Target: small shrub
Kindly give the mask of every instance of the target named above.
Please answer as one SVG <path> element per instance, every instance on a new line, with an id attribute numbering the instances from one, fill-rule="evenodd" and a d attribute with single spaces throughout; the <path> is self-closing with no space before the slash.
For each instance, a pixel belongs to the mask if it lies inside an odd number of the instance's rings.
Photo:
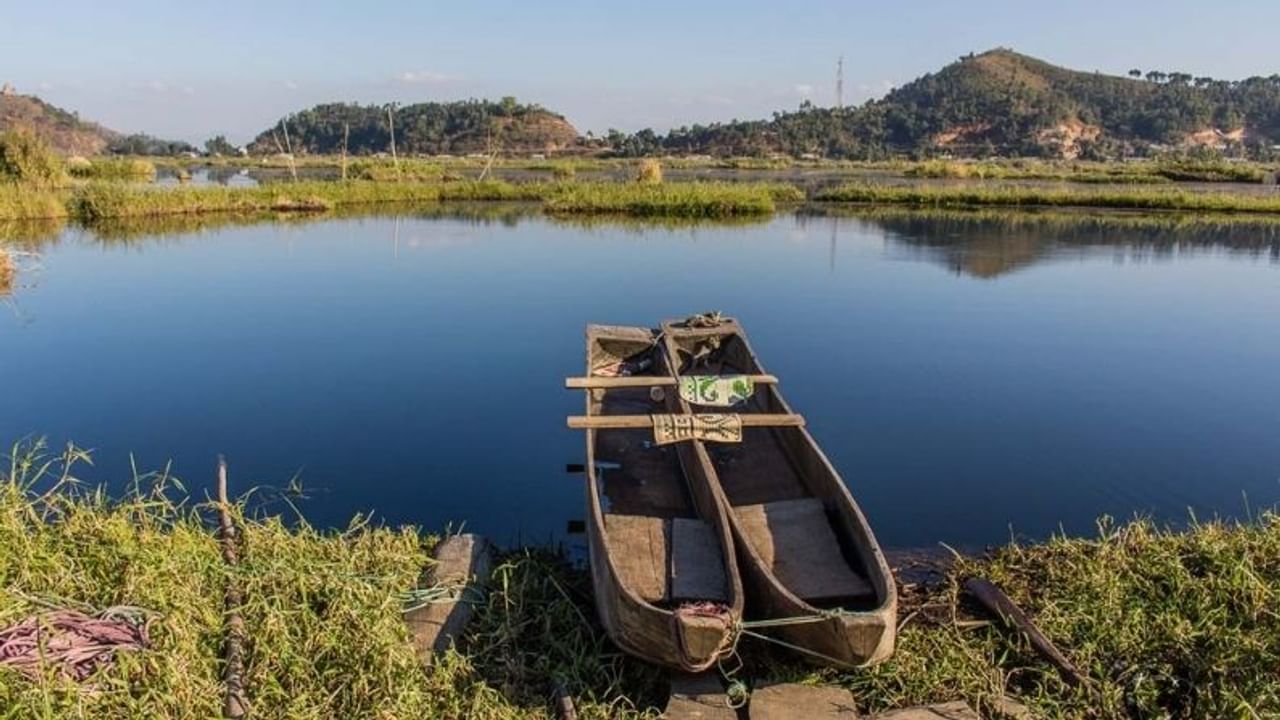
<path id="1" fill-rule="evenodd" d="M 638 168 L 637 181 L 646 184 L 659 184 L 663 182 L 663 174 L 661 165 L 658 160 L 651 158 L 645 158 L 640 161 Z"/>
<path id="2" fill-rule="evenodd" d="M 32 131 L 25 129 L 17 129 L 0 134 L 0 181 L 10 181 L 40 187 L 56 187 L 66 183 L 66 174 L 60 159 L 48 145 Z"/>

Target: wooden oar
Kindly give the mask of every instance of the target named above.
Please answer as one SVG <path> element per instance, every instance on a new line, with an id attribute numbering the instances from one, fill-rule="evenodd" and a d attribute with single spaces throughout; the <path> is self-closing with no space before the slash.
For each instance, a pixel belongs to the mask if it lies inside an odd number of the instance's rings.
<path id="1" fill-rule="evenodd" d="M 568 416 L 567 426 L 572 429 L 640 429 L 653 427 L 653 420 L 651 415 L 607 415 L 603 416 Z M 739 416 L 743 427 L 803 427 L 805 423 L 804 418 L 797 414 L 743 414 Z"/>
<path id="2" fill-rule="evenodd" d="M 569 389 L 622 388 L 645 387 L 669 387 L 678 385 L 678 378 L 667 376 L 620 376 L 614 377 L 598 376 L 590 377 L 569 377 L 565 379 L 565 387 Z M 728 377 L 743 377 L 750 380 L 754 383 L 764 385 L 777 384 L 778 380 L 776 376 L 765 374 L 739 376 L 724 376 Z"/>

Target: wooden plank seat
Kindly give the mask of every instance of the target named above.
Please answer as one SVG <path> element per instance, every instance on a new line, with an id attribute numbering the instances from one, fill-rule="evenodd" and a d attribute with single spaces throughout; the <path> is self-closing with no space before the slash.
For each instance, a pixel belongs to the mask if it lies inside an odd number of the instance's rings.
<path id="1" fill-rule="evenodd" d="M 746 539 L 765 564 L 794 595 L 811 603 L 861 597 L 873 594 L 874 590 L 869 583 L 850 568 L 841 551 L 829 518 L 820 500 L 812 497 L 736 507 L 732 508 Z"/>
<path id="2" fill-rule="evenodd" d="M 605 515 L 606 532 L 612 557 L 622 583 L 650 603 L 701 601 L 726 602 L 727 596 L 723 557 L 719 542 L 711 526 L 704 521 L 692 518 L 665 518 L 610 513 Z"/>

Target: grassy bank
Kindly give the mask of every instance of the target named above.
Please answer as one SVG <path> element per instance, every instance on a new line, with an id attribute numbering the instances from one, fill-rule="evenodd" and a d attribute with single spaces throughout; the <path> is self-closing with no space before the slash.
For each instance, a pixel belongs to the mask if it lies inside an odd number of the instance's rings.
<path id="1" fill-rule="evenodd" d="M 255 188 L 232 188 L 220 186 L 155 189 L 110 183 L 94 183 L 72 193 L 67 209 L 73 217 L 92 222 L 101 219 L 218 212 L 323 211 L 345 206 L 392 203 L 458 201 L 516 201 L 545 202 L 551 211 L 565 213 L 611 213 L 710 217 L 773 212 L 775 197 L 802 199 L 800 192 L 788 186 L 696 183 L 645 185 L 630 183 L 512 183 L 500 181 L 464 181 L 437 183 L 333 182 L 276 183 Z"/>
<path id="2" fill-rule="evenodd" d="M 65 193 L 56 191 L 0 181 L 0 221 L 51 219 L 65 217 L 69 214 L 66 205 Z"/>
<path id="3" fill-rule="evenodd" d="M 68 162 L 68 171 L 71 176 L 79 179 L 92 180 L 138 182 L 150 182 L 155 179 L 157 171 L 156 165 L 150 161 L 138 158 L 96 158 L 92 160 L 81 160 L 77 162 Z"/>
<path id="4" fill-rule="evenodd" d="M 1280 617 L 1273 608 L 1280 589 L 1280 518 L 1266 515 L 1248 526 L 1209 522 L 1175 534 L 1142 522 L 1121 526 L 1103 523 L 1097 537 L 1002 548 L 987 558 L 961 560 L 941 584 L 904 589 L 899 649 L 886 664 L 856 672 L 816 671 L 750 641 L 739 647 L 748 683 L 765 677 L 847 685 L 863 711 L 960 698 L 987 710 L 1001 697 L 1015 696 L 1041 718 L 1251 718 L 1279 714 Z M 412 586 L 433 539 L 413 530 L 372 527 L 358 520 L 342 533 L 291 525 L 240 504 L 242 564 L 233 572 L 246 592 L 247 688 L 256 718 L 405 717 L 551 718 L 550 685 L 563 682 L 584 718 L 652 716 L 663 699 L 663 673 L 620 655 L 603 636 L 591 607 L 589 575 L 551 551 L 523 550 L 504 553 L 461 652 L 452 652 L 427 670 L 416 663 L 402 622 L 400 591 Z M 94 679 L 99 691 L 85 694 L 54 675 L 36 684 L 0 667 L 0 705 L 14 718 L 214 717 L 221 699 L 222 586 L 228 574 L 213 538 L 208 508 L 163 474 L 136 478 L 133 492 L 116 503 L 71 482 L 85 456 L 74 450 L 55 456 L 31 445 L 19 449 L 0 477 L 0 627 L 54 604 L 95 610 L 127 603 L 152 612 L 151 649 L 124 656 Z M 957 590 L 960 577 L 979 574 L 1001 585 L 1090 678 L 1088 688 L 1070 688 L 1021 642 L 999 628 L 966 622 L 972 612 Z"/>
<path id="5" fill-rule="evenodd" d="M 678 183 L 636 184 L 586 183 L 562 185 L 547 197 L 546 207 L 549 212 L 557 214 L 615 214 L 635 216 L 700 217 L 726 217 L 770 214 L 776 210 L 777 202 L 799 202 L 805 198 L 799 189 L 789 185 L 756 183 Z"/>
<path id="6" fill-rule="evenodd" d="M 1141 188 L 1115 189 L 1097 189 L 1077 188 L 1069 189 L 1016 186 L 926 186 L 880 185 L 858 183 L 839 186 L 818 192 L 814 199 L 824 202 L 875 203 L 911 205 L 927 207 L 970 206 L 1037 207 L 1088 207 L 1117 209 L 1268 213 L 1280 213 L 1280 195 L 1265 196 Z"/>

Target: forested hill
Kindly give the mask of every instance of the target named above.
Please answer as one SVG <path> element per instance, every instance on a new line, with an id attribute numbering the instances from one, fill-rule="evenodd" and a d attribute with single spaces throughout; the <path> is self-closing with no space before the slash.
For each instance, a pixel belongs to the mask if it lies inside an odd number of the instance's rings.
<path id="1" fill-rule="evenodd" d="M 1072 71 L 1003 48 L 964 57 L 935 73 L 924 76 L 862 106 L 840 110 L 803 105 L 797 112 L 775 114 L 771 120 L 726 123 L 680 128 L 661 136 L 648 130 L 630 135 L 612 133 L 608 139 L 619 153 L 632 155 L 668 152 L 725 155 L 781 154 L 873 158 L 896 154 L 1023 155 L 1122 157 L 1163 149 L 1205 148 L 1255 156 L 1271 156 L 1280 142 L 1280 75 L 1225 81 L 1178 72 L 1132 70 L 1127 77 Z"/>
<path id="2" fill-rule="evenodd" d="M 536 105 L 521 104 L 508 97 L 499 102 L 476 100 L 443 103 L 429 102 L 396 107 L 393 113 L 396 151 L 407 154 L 463 154 L 493 150 L 504 152 L 551 152 L 567 148 L 578 140 L 578 132 L 564 117 Z M 390 151 L 391 124 L 384 106 L 333 103 L 319 105 L 284 118 L 258 135 L 248 148 L 252 153 L 276 153 L 286 146 L 285 129 L 288 134 L 287 143 L 295 153 L 334 154 L 342 152 L 345 133 L 347 151 L 351 154 L 370 154 Z"/>

